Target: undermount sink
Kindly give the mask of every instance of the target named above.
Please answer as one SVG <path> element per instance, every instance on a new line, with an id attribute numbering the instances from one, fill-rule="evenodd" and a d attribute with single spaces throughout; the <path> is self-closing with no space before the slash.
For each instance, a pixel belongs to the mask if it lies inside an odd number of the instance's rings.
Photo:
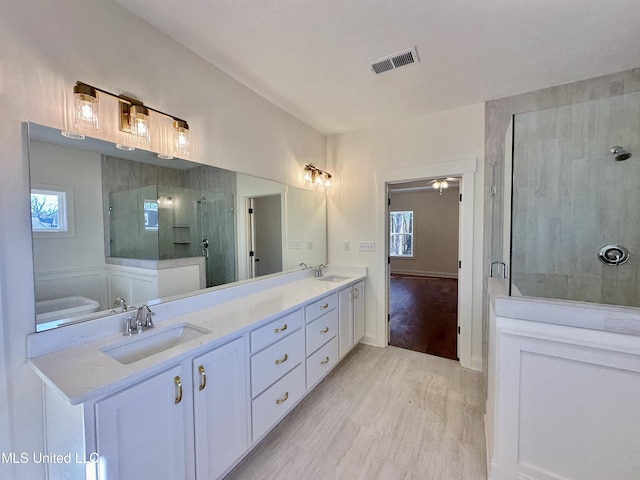
<path id="1" fill-rule="evenodd" d="M 189 324 L 182 324 L 169 328 L 164 328 L 157 331 L 147 331 L 117 343 L 102 348 L 101 351 L 115 360 L 123 364 L 130 364 L 155 354 L 188 342 L 211 332 Z"/>
<path id="2" fill-rule="evenodd" d="M 341 282 L 350 278 L 349 276 L 333 275 L 328 275 L 320 277 L 319 277 L 315 280 L 326 282 Z"/>

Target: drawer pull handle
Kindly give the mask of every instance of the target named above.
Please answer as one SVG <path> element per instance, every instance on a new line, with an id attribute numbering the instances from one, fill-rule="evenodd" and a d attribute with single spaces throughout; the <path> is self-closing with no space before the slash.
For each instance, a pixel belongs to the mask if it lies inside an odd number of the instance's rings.
<path id="1" fill-rule="evenodd" d="M 283 332 L 283 331 L 287 330 L 288 326 L 286 323 L 280 328 L 278 328 L 274 329 L 274 332 L 277 333 Z"/>
<path id="2" fill-rule="evenodd" d="M 329 307 L 329 304 L 327 303 L 323 304 L 325 305 L 320 306 L 320 308 L 321 310 L 325 309 Z"/>
<path id="3" fill-rule="evenodd" d="M 325 334 L 329 332 L 329 327 L 327 326 L 326 328 L 320 331 L 321 334 Z"/>
<path id="4" fill-rule="evenodd" d="M 180 376 L 175 376 L 174 378 L 174 382 L 178 388 L 179 389 L 177 398 L 175 400 L 175 404 L 179 404 L 182 401 L 183 393 L 182 385 Z"/>
<path id="5" fill-rule="evenodd" d="M 330 359 L 329 359 L 328 355 L 325 359 L 320 362 L 322 366 L 323 365 L 324 365 L 328 363 Z"/>
<path id="6" fill-rule="evenodd" d="M 199 391 L 203 391 L 206 386 L 207 381 L 206 376 L 205 367 L 202 365 L 199 366 L 199 371 L 202 377 L 202 381 L 200 385 L 199 386 Z"/>
<path id="7" fill-rule="evenodd" d="M 355 288 L 355 297 L 356 299 L 359 298 L 359 292 L 358 288 Z"/>
<path id="8" fill-rule="evenodd" d="M 282 399 L 277 399 L 275 403 L 278 405 L 283 403 L 287 400 L 289 396 L 289 392 L 287 391 Z"/>
<path id="9" fill-rule="evenodd" d="M 275 360 L 275 364 L 278 365 L 283 363 L 287 361 L 288 359 L 288 354 L 285 354 L 283 358 L 281 359 Z"/>

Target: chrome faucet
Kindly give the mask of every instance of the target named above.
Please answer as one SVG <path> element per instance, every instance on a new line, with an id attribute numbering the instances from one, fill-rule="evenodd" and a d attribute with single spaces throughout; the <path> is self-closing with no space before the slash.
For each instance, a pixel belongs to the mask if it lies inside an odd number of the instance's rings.
<path id="1" fill-rule="evenodd" d="M 299 265 L 301 268 L 302 266 L 304 271 L 305 270 L 309 268 L 307 264 L 303 262 L 302 261 Z"/>
<path id="2" fill-rule="evenodd" d="M 323 264 L 321 264 L 317 266 L 315 271 L 314 273 L 314 277 L 317 278 L 322 277 L 323 275 L 323 269 L 325 269 L 327 267 Z"/>
<path id="3" fill-rule="evenodd" d="M 111 313 L 122 313 L 127 311 L 131 308 L 127 305 L 125 298 L 118 297 L 114 302 L 114 306 L 118 307 L 119 305 L 122 309 L 121 312 L 117 312 L 115 309 L 111 309 Z"/>
<path id="4" fill-rule="evenodd" d="M 143 330 L 146 329 L 155 328 L 152 318 L 155 314 L 155 312 L 152 312 L 149 307 L 145 304 L 138 308 L 136 316 L 136 322 L 140 324 Z"/>
<path id="5" fill-rule="evenodd" d="M 135 316 L 129 316 L 125 319 L 123 333 L 124 336 L 130 336 L 134 333 L 139 334 L 148 329 L 155 328 L 155 326 L 151 317 L 156 314 L 146 305 L 143 305 L 138 308 Z"/>

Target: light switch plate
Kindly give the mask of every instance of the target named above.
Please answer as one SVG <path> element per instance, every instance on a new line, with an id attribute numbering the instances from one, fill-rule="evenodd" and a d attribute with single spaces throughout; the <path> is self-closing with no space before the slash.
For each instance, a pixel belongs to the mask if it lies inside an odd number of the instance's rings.
<path id="1" fill-rule="evenodd" d="M 290 249 L 301 249 L 301 241 L 295 240 L 291 240 L 288 242 L 289 248 Z"/>
<path id="2" fill-rule="evenodd" d="M 375 251 L 375 242 L 373 241 L 359 241 L 359 251 L 371 252 Z"/>
<path id="3" fill-rule="evenodd" d="M 344 251 L 349 251 L 350 249 L 350 242 L 349 240 L 345 240 L 344 243 Z"/>
<path id="4" fill-rule="evenodd" d="M 307 248 L 308 250 L 312 250 L 313 248 L 313 242 L 312 240 L 308 240 L 307 244 Z"/>

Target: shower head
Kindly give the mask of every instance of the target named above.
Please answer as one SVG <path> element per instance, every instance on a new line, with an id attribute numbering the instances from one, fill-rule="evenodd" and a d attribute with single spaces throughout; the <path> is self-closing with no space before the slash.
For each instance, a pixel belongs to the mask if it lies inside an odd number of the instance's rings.
<path id="1" fill-rule="evenodd" d="M 615 155 L 615 160 L 619 161 L 623 161 L 626 160 L 632 156 L 632 154 L 628 152 L 625 151 L 623 147 L 619 146 L 613 146 L 610 150 L 611 154 Z"/>

